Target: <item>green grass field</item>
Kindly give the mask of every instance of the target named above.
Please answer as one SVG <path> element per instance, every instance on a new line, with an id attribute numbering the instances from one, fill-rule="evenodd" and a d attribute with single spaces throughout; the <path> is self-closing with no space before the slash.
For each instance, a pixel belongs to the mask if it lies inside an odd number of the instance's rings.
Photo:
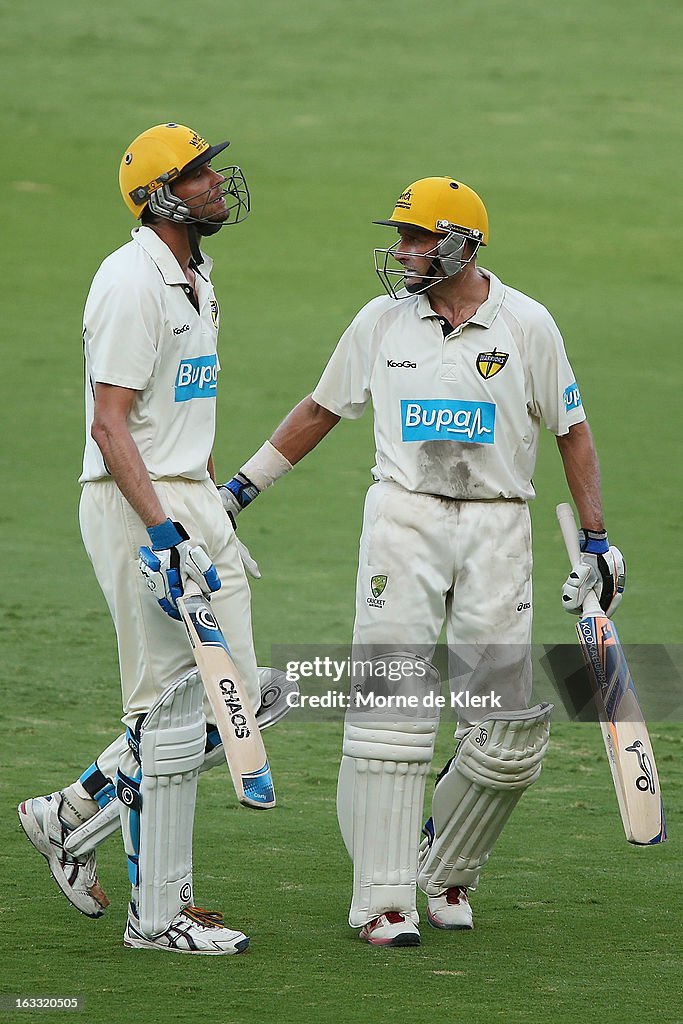
<path id="1" fill-rule="evenodd" d="M 450 174 L 472 184 L 487 202 L 492 240 L 481 262 L 505 281 L 545 302 L 562 328 L 601 454 L 607 526 L 629 561 L 630 583 L 617 623 L 625 643 L 663 645 L 678 665 L 682 630 L 676 605 L 680 444 L 676 425 L 679 313 L 677 280 L 681 94 L 676 62 L 683 11 L 668 0 L 578 0 L 570 6 L 491 0 L 297 3 L 169 0 L 161 9 L 38 0 L 32 5 L 0 5 L 3 164 L 0 206 L 5 230 L 1 530 L 3 585 L 0 600 L 4 729 L 1 906 L 5 937 L 0 993 L 82 996 L 87 1022 L 201 1020 L 239 1024 L 418 1020 L 482 1022 L 683 1020 L 680 1004 L 681 925 L 679 820 L 682 794 L 680 712 L 652 726 L 672 838 L 661 849 L 631 849 L 623 839 L 599 732 L 591 724 L 558 724 L 541 782 L 526 795 L 496 849 L 475 899 L 476 931 L 453 937 L 425 929 L 419 950 L 371 951 L 346 926 L 350 868 L 337 831 L 334 800 L 341 723 L 291 720 L 267 735 L 280 798 L 278 810 L 261 817 L 236 808 L 225 771 L 202 778 L 196 829 L 196 896 L 253 936 L 250 954 L 224 962 L 129 952 L 121 947 L 127 886 L 120 845 L 113 840 L 101 851 L 101 876 L 113 905 L 101 922 L 80 918 L 63 900 L 19 831 L 13 805 L 75 778 L 117 731 L 120 712 L 114 638 L 103 601 L 81 546 L 76 513 L 82 441 L 81 312 L 98 261 L 127 239 L 132 224 L 117 192 L 116 171 L 124 144 L 150 124 L 175 119 L 233 144 L 230 153 L 245 169 L 253 194 L 252 218 L 210 242 L 222 311 L 220 424 L 215 455 L 220 475 L 229 476 L 315 382 L 342 329 L 379 286 L 372 269 L 372 248 L 388 238 L 371 220 L 388 214 L 401 187 L 426 174 Z M 253 590 L 258 659 L 268 664 L 272 644 L 342 644 L 350 639 L 357 540 L 372 451 L 370 418 L 344 425 L 241 521 L 240 533 L 260 561 L 264 578 Z M 567 496 L 553 440 L 545 436 L 535 478 L 535 641 L 572 643 L 573 626 L 557 600 L 567 561 L 552 509 Z M 449 754 L 449 731 L 441 729 L 438 764 Z"/>

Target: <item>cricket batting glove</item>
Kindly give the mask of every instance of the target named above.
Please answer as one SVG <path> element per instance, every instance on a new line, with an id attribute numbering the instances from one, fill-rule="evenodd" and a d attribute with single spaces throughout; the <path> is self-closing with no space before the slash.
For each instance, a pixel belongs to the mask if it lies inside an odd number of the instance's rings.
<path id="1" fill-rule="evenodd" d="M 139 569 L 164 612 L 174 619 L 180 620 L 181 616 L 176 603 L 178 597 L 182 596 L 184 580 L 189 577 L 196 583 L 206 597 L 220 589 L 221 583 L 218 573 L 207 553 L 201 546 L 193 545 L 182 524 L 168 520 L 147 529 L 152 546 L 142 546 L 139 551 Z"/>
<path id="2" fill-rule="evenodd" d="M 261 492 L 243 473 L 239 473 L 225 484 L 217 487 L 226 513 L 236 532 L 236 516 L 244 508 Z M 238 537 L 237 541 L 240 558 L 247 574 L 256 580 L 262 577 L 258 564 L 247 547 Z"/>
<path id="3" fill-rule="evenodd" d="M 570 613 L 581 614 L 585 598 L 590 591 L 594 590 L 603 611 L 609 618 L 613 615 L 622 599 L 626 580 L 626 568 L 624 559 L 618 548 L 610 546 L 606 532 L 579 529 L 579 544 L 581 552 L 581 563 L 569 575 L 562 589 L 562 600 L 564 608 Z"/>
<path id="4" fill-rule="evenodd" d="M 248 575 L 255 579 L 261 579 L 262 575 L 258 563 L 251 554 L 247 546 L 237 537 L 237 542 L 240 558 L 244 568 Z"/>
<path id="5" fill-rule="evenodd" d="M 225 510 L 236 529 L 235 517 L 261 493 L 259 489 L 243 472 L 238 472 L 233 478 L 217 488 Z"/>

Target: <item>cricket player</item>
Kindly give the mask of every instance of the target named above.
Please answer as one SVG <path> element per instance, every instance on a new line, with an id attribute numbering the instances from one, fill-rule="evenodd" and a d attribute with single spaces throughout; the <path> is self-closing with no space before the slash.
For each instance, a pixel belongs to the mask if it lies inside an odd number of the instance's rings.
<path id="1" fill-rule="evenodd" d="M 100 917 L 108 902 L 97 879 L 94 853 L 75 857 L 65 849 L 72 834 L 89 824 L 117 795 L 132 891 L 123 943 L 128 947 L 214 955 L 241 953 L 250 942 L 243 932 L 226 927 L 220 915 L 195 908 L 192 881 L 192 833 L 198 772 L 217 740 L 176 602 L 189 578 L 209 597 L 254 707 L 259 708 L 260 692 L 252 636 L 249 589 L 234 530 L 215 485 L 212 458 L 220 361 L 217 350 L 219 308 L 211 281 L 212 261 L 201 248 L 202 239 L 246 219 L 250 208 L 249 190 L 241 169 L 234 165 L 214 169 L 213 162 L 230 143 L 211 144 L 189 127 L 169 122 L 144 131 L 127 147 L 120 164 L 119 181 L 124 203 L 139 222 L 131 241 L 105 259 L 92 282 L 84 313 L 86 440 L 81 482 L 80 523 L 84 543 L 111 613 L 117 636 L 126 735 L 113 742 L 77 782 L 56 793 L 22 802 L 18 816 L 29 839 L 44 857 L 64 894 L 86 915 Z"/>
<path id="2" fill-rule="evenodd" d="M 541 423 L 555 434 L 571 494 L 580 515 L 583 564 L 563 585 L 563 606 L 576 612 L 594 584 L 605 610 L 612 613 L 623 591 L 623 559 L 607 540 L 602 513 L 598 461 L 579 390 L 557 326 L 545 308 L 477 264 L 478 253 L 489 240 L 488 215 L 481 199 L 469 186 L 446 176 L 418 180 L 402 191 L 388 220 L 375 222 L 397 230 L 398 240 L 375 251 L 375 267 L 387 294 L 369 301 L 345 331 L 312 394 L 299 403 L 262 447 L 221 490 L 226 509 L 236 515 L 318 443 L 342 418 L 355 419 L 372 405 L 376 452 L 360 540 L 353 647 L 377 665 L 400 661 L 406 677 L 429 679 L 425 668 L 444 624 L 452 657 L 451 688 L 480 699 L 459 711 L 455 754 L 438 776 L 424 839 L 418 850 L 426 776 L 431 762 L 438 719 L 432 715 L 396 720 L 347 713 L 337 799 L 339 825 L 355 870 L 349 921 L 372 946 L 419 945 L 416 882 L 427 896 L 428 923 L 446 931 L 473 927 L 469 895 L 520 795 L 538 777 L 548 741 L 550 705 L 528 708 L 531 693 L 532 555 L 528 502 L 535 496 L 532 483 Z"/>

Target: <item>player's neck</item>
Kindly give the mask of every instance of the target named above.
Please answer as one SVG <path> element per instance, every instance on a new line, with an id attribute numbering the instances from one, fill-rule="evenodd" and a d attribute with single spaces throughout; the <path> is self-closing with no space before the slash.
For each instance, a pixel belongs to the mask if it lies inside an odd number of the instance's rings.
<path id="1" fill-rule="evenodd" d="M 187 226 L 176 224 L 169 221 L 161 221 L 149 225 L 167 246 L 171 250 L 183 272 L 187 275 L 192 257 L 192 253 Z"/>
<path id="2" fill-rule="evenodd" d="M 470 318 L 488 297 L 489 291 L 489 278 L 474 265 L 469 265 L 453 278 L 449 278 L 430 289 L 427 293 L 431 307 L 437 315 L 443 317 L 455 328 Z"/>

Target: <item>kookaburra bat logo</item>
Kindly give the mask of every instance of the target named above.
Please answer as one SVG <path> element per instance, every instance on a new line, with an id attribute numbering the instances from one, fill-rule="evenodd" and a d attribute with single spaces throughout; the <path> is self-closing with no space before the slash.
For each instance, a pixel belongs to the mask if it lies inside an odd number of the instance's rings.
<path id="1" fill-rule="evenodd" d="M 642 774 L 636 778 L 635 783 L 637 789 L 642 792 L 646 792 L 655 793 L 654 777 L 650 761 L 644 749 L 643 744 L 640 740 L 635 740 L 632 745 L 625 747 L 626 751 L 632 752 L 636 754 L 638 758 L 639 768 Z"/>

